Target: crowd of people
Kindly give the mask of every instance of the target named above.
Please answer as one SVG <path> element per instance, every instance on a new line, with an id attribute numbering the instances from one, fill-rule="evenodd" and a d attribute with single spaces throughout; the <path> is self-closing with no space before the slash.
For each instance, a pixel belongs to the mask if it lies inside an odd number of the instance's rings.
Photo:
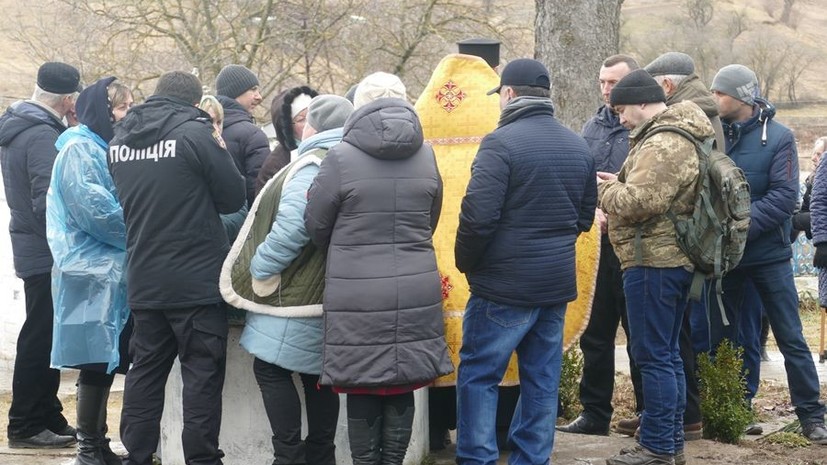
<path id="1" fill-rule="evenodd" d="M 248 310 L 239 344 L 253 356 L 253 370 L 272 431 L 273 464 L 333 465 L 340 396 L 345 394 L 349 445 L 354 465 L 402 464 L 412 435 L 415 391 L 456 370 L 455 398 L 455 412 L 432 411 L 432 448 L 443 448 L 446 429 L 456 427 L 456 462 L 461 465 L 493 464 L 506 449 L 513 465 L 548 463 L 557 431 L 607 436 L 611 428 L 617 325 L 626 331 L 638 416 L 616 422 L 615 431 L 638 438 L 638 445 L 607 459 L 607 465 L 685 464 L 684 442 L 703 437 L 695 358 L 727 338 L 743 348 L 749 403 L 758 391 L 764 314 L 785 359 L 791 399 L 806 439 L 827 446 L 817 371 L 802 333 L 791 263 L 791 243 L 801 230 L 816 244 L 815 265 L 827 270 L 827 176 L 823 162 L 807 180 L 804 202 L 799 204 L 799 167 L 793 132 L 775 120 L 775 108 L 759 96 L 756 73 L 741 64 L 722 67 L 707 88 L 687 54 L 669 51 L 642 68 L 631 55 L 608 56 L 597 74 L 603 104 L 578 135 L 555 119 L 549 70 L 536 59 L 514 59 L 498 74 L 499 85 L 473 98 L 499 99 L 497 127 L 480 139 L 461 202 L 450 251 L 435 247 L 433 236 L 452 199 L 444 198 L 443 167 L 399 77 L 381 72 L 368 75 L 345 96 L 320 93 L 307 85 L 287 89 L 273 99 L 270 111 L 278 142 L 273 150 L 250 112 L 262 102 L 257 75 L 242 65 L 226 65 L 215 79 L 215 96 L 206 95 L 197 76 L 175 70 L 161 76 L 151 97 L 137 105 L 129 88 L 112 76 L 83 87 L 76 67 L 55 61 L 40 66 L 33 98 L 13 104 L 0 119 L 0 151 L 16 273 L 24 281 L 27 317 L 18 339 L 8 433 L 11 448 L 77 447 L 77 465 L 149 465 L 158 447 L 166 381 L 176 357 L 181 364 L 184 457 L 187 464 L 221 464 L 224 454 L 219 445 L 230 305 Z M 747 175 L 751 198 L 748 238 L 741 263 L 722 279 L 723 308 L 689 300 L 695 264 L 676 239 L 675 222 L 693 216 L 701 175 L 697 146 L 709 139 Z M 594 226 L 602 235 L 596 290 L 589 323 L 579 340 L 585 363 L 580 388 L 581 413 L 572 423 L 556 426 L 566 307 L 578 296 L 576 242 Z M 449 353 L 443 311 L 446 284 L 436 256 L 450 254 L 471 289 L 463 313 L 458 365 Z M 128 455 L 122 459 L 109 448 L 106 408 L 115 373 L 126 373 L 120 434 Z M 60 368 L 78 369 L 76 428 L 66 422 L 57 393 Z M 498 42 L 471 41 L 487 73 L 498 69 Z M 520 385 L 513 403 L 500 385 L 516 352 Z M 293 375 L 303 384 L 308 433 L 302 438 L 302 408 Z M 447 113 L 467 97 L 450 81 Z M 815 143 L 814 163 L 825 149 L 824 137 Z"/>

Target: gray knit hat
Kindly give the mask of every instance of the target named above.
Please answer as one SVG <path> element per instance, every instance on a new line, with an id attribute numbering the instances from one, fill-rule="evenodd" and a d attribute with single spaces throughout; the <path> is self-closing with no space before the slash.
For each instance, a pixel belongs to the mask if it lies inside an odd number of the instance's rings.
<path id="1" fill-rule="evenodd" d="M 633 105 L 647 103 L 666 102 L 666 96 L 661 86 L 643 69 L 638 69 L 631 72 L 621 79 L 612 89 L 610 95 L 610 103 L 612 106 L 623 105 Z"/>
<path id="2" fill-rule="evenodd" d="M 327 95 L 319 95 L 313 98 L 308 106 L 307 123 L 318 132 L 344 127 L 345 122 L 354 109 L 353 104 L 345 98 L 337 95 L 325 94 Z"/>
<path id="3" fill-rule="evenodd" d="M 693 59 L 687 54 L 679 52 L 668 52 L 659 56 L 644 68 L 651 76 L 676 75 L 687 76 L 694 73 L 695 67 Z"/>
<path id="4" fill-rule="evenodd" d="M 759 90 L 757 76 L 752 70 L 745 66 L 738 64 L 731 64 L 720 69 L 713 79 L 711 89 L 713 91 L 717 91 L 730 96 L 748 105 L 754 105 L 754 98 L 758 96 Z"/>
<path id="5" fill-rule="evenodd" d="M 225 96 L 234 99 L 246 92 L 248 90 L 259 85 L 259 81 L 255 74 L 247 68 L 241 65 L 230 64 L 226 66 L 221 70 L 216 79 L 216 94 Z"/>

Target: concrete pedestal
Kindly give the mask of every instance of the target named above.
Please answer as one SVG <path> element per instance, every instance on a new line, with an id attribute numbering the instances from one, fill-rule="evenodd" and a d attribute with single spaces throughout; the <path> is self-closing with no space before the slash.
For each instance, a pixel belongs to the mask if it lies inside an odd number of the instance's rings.
<path id="1" fill-rule="evenodd" d="M 225 465 L 263 465 L 271 463 L 273 459 L 272 433 L 264 408 L 260 392 L 252 370 L 253 357 L 238 345 L 242 327 L 232 325 L 229 332 L 226 379 L 223 392 L 222 424 L 220 438 L 220 447 L 226 455 L 223 461 Z M 176 361 L 166 386 L 166 400 L 161 426 L 159 453 L 165 465 L 184 465 L 181 436 L 183 422 L 182 413 L 182 383 L 178 361 Z M 414 393 L 416 412 L 413 425 L 413 433 L 404 462 L 405 465 L 419 465 L 428 453 L 428 389 L 420 389 Z M 351 461 L 347 430 L 346 397 L 342 394 L 336 437 L 336 464 L 349 465 Z M 304 404 L 303 392 L 298 376 L 294 376 L 300 396 Z M 306 418 L 303 417 L 303 430 L 306 435 Z"/>

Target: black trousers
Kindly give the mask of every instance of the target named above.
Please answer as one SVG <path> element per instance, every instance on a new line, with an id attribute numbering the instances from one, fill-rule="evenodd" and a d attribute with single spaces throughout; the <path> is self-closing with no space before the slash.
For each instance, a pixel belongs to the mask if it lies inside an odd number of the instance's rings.
<path id="1" fill-rule="evenodd" d="M 686 391 L 686 408 L 684 414 L 684 424 L 687 425 L 697 423 L 702 421 L 700 406 L 700 401 L 697 371 L 696 356 L 692 343 L 691 320 L 690 314 L 693 309 L 693 305 L 689 304 L 685 312 L 679 339 L 679 345 L 680 355 L 683 362 L 684 368 Z"/>
<path id="2" fill-rule="evenodd" d="M 46 429 L 57 431 L 65 428 L 67 422 L 62 413 L 62 406 L 57 397 L 60 380 L 60 371 L 50 368 L 50 359 L 53 325 L 53 306 L 51 290 L 51 273 L 47 273 L 23 278 L 26 304 L 26 318 L 18 337 L 12 385 L 12 400 L 9 412 L 8 438 L 20 439 L 32 436 Z"/>
<path id="3" fill-rule="evenodd" d="M 281 464 L 335 465 L 335 448 L 334 441 L 337 425 L 339 406 L 339 396 L 328 386 L 318 386 L 319 375 L 299 373 L 303 388 L 307 412 L 308 434 L 306 440 L 302 442 L 301 431 L 302 408 L 291 370 L 254 358 L 253 368 L 256 379 L 261 391 L 265 408 L 273 433 L 273 442 L 275 462 Z"/>
<path id="4" fill-rule="evenodd" d="M 151 465 L 151 457 L 157 448 L 160 432 L 160 422 L 164 405 L 164 388 L 176 355 L 180 359 L 182 381 L 183 425 L 182 439 L 184 456 L 187 464 L 219 465 L 224 454 L 217 447 L 222 414 L 222 393 L 225 376 L 228 324 L 223 303 L 185 308 L 156 310 L 132 309 L 134 328 L 130 346 L 133 365 L 126 375 L 121 422 L 121 439 L 129 454 L 123 463 L 129 465 Z"/>
<path id="5" fill-rule="evenodd" d="M 611 403 L 613 394 L 615 370 L 615 340 L 619 323 L 623 328 L 628 341 L 629 335 L 625 300 L 620 263 L 606 235 L 602 238 L 599 268 L 596 283 L 596 289 L 590 319 L 587 327 L 580 339 L 580 346 L 583 356 L 583 373 L 580 384 L 580 401 L 583 408 L 583 415 L 596 423 L 606 425 L 610 423 L 613 411 Z M 643 411 L 642 383 L 640 372 L 633 360 L 629 344 L 627 346 L 637 411 Z"/>

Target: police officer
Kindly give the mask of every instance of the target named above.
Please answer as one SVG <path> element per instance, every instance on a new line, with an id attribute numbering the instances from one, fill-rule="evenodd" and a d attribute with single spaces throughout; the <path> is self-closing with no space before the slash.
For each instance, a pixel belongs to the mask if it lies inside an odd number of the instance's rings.
<path id="1" fill-rule="evenodd" d="M 210 465 L 221 464 L 222 452 L 217 448 L 221 417 L 221 396 L 225 374 L 227 321 L 218 285 L 219 271 L 230 246 L 219 216 L 239 210 L 246 200 L 245 182 L 228 152 L 219 144 L 208 114 L 195 107 L 202 97 L 201 83 L 194 75 L 171 71 L 160 78 L 154 93 L 144 104 L 134 107 L 116 128 L 109 150 L 108 162 L 123 206 L 127 235 L 128 303 L 133 312 L 134 330 L 132 345 L 133 365 L 126 377 L 121 425 L 121 438 L 129 454 L 124 464 L 149 465 L 157 447 L 166 381 L 176 355 L 180 359 L 183 384 L 183 451 L 186 462 Z"/>

